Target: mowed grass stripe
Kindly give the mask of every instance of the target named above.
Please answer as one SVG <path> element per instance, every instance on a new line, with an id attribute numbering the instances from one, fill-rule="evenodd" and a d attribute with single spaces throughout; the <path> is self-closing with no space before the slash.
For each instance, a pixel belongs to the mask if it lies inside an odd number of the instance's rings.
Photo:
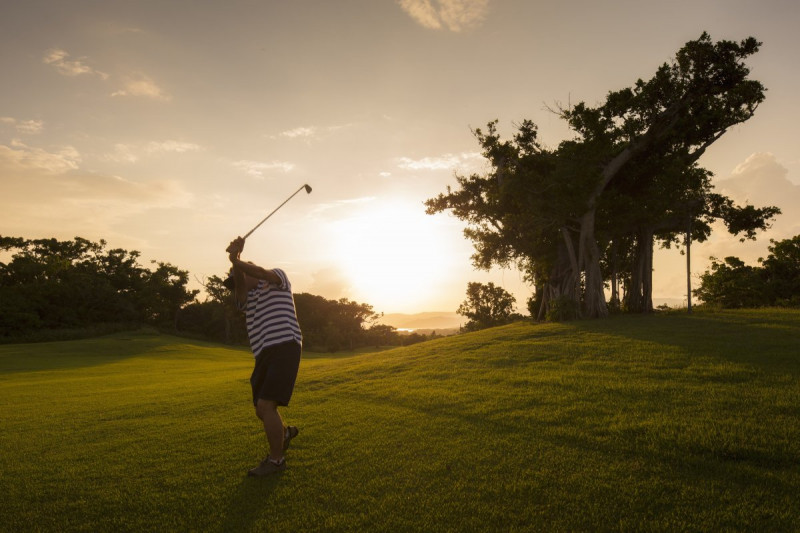
<path id="1" fill-rule="evenodd" d="M 800 529 L 796 495 L 800 486 L 800 313 L 785 309 L 640 317 L 560 324 L 517 324 L 388 351 L 360 354 L 305 354 L 287 421 L 302 428 L 288 453 L 289 470 L 274 479 L 248 479 L 243 474 L 264 455 L 264 438 L 252 411 L 248 380 L 253 361 L 247 351 L 155 335 L 119 334 L 99 339 L 43 344 L 0 346 L 0 403 L 3 518 L 0 527 L 12 531 L 44 530 L 313 531 L 737 530 L 782 531 Z"/>

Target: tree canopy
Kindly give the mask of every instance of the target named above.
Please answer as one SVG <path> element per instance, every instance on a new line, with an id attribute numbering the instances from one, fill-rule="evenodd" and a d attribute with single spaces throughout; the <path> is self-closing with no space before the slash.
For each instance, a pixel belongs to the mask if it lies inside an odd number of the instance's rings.
<path id="1" fill-rule="evenodd" d="M 602 317 L 608 313 L 604 287 L 611 286 L 612 299 L 618 299 L 618 284 L 624 288 L 623 308 L 633 311 L 652 311 L 652 260 L 654 241 L 669 246 L 683 233 L 701 241 L 709 236 L 713 220 L 723 219 L 732 233 L 751 238 L 780 211 L 774 207 L 736 206 L 731 199 L 712 192 L 711 173 L 696 164 L 705 151 L 731 127 L 749 119 L 763 100 L 765 90 L 759 81 L 749 79 L 745 59 L 758 51 L 760 43 L 751 37 L 740 42 L 714 41 L 705 33 L 681 48 L 671 62 L 663 64 L 649 81 L 638 80 L 631 87 L 609 93 L 603 103 L 593 108 L 583 102 L 555 111 L 568 123 L 575 136 L 550 150 L 538 142 L 538 128 L 531 120 L 523 120 L 511 140 L 502 140 L 497 131 L 497 120 L 473 131 L 492 170 L 483 175 L 456 176 L 458 187 L 425 202 L 429 214 L 450 210 L 468 224 L 464 234 L 475 244 L 474 264 L 480 268 L 513 263 L 521 268 L 535 288 L 536 316 L 545 317 L 556 303 L 562 310 L 569 301 L 582 317 Z"/>
<path id="2" fill-rule="evenodd" d="M 188 272 L 168 263 L 153 261 L 151 269 L 139 265 L 140 252 L 120 249 L 107 249 L 105 240 L 97 243 L 78 237 L 68 241 L 53 239 L 28 239 L 0 236 L 0 252 L 11 259 L 6 263 L 0 262 L 0 340 L 23 339 L 37 332 L 126 324 L 131 326 L 147 324 L 173 332 L 231 344 L 248 344 L 245 317 L 235 306 L 231 292 L 224 286 L 222 277 L 213 275 L 201 281 L 206 293 L 205 301 L 197 301 L 198 290 L 188 290 Z M 393 327 L 375 323 L 379 316 L 370 305 L 345 299 L 332 300 L 306 293 L 295 294 L 295 303 L 306 346 L 311 350 L 326 351 L 350 350 L 370 346 L 406 345 L 428 339 L 419 333 L 402 334 Z"/>
<path id="3" fill-rule="evenodd" d="M 132 322 L 159 325 L 173 325 L 179 308 L 193 300 L 198 291 L 187 289 L 188 272 L 168 263 L 155 262 L 150 270 L 139 265 L 139 252 L 120 249 L 107 250 L 105 240 L 96 243 L 77 237 L 70 241 L 59 241 L 55 239 L 27 239 L 0 236 L 0 250 L 11 255 L 9 263 L 0 262 L 0 338 L 39 328 L 74 328 L 105 322 Z"/>
<path id="4" fill-rule="evenodd" d="M 701 286 L 694 290 L 694 294 L 708 304 L 718 305 L 727 308 L 748 308 L 769 306 L 800 307 L 800 234 L 792 238 L 779 241 L 772 240 L 767 259 L 759 259 L 760 267 L 747 265 L 741 259 L 731 256 L 725 258 L 722 262 L 714 258 L 709 271 L 701 275 Z"/>
<path id="5" fill-rule="evenodd" d="M 495 285 L 491 282 L 484 284 L 477 282 L 469 282 L 467 288 L 466 299 L 459 307 L 457 312 L 469 319 L 462 329 L 466 331 L 474 331 L 508 323 L 515 317 L 514 308 L 515 298 L 503 288 Z"/>

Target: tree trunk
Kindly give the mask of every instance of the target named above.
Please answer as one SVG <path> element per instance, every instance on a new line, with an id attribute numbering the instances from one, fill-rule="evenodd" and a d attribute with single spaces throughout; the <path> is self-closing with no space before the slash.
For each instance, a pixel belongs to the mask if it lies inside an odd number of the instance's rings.
<path id="1" fill-rule="evenodd" d="M 611 301 L 619 301 L 618 278 L 617 272 L 618 268 L 617 247 L 617 241 L 613 240 L 611 245 L 610 254 L 610 265 L 611 271 L 610 275 L 611 293 Z"/>
<path id="2" fill-rule="evenodd" d="M 641 312 L 642 307 L 641 282 L 641 267 L 638 254 L 637 253 L 637 258 L 631 270 L 631 274 L 630 281 L 625 294 L 625 309 L 629 312 Z"/>
<path id="3" fill-rule="evenodd" d="M 583 313 L 586 318 L 601 318 L 608 316 L 608 310 L 605 299 L 602 272 L 600 266 L 600 252 L 596 242 L 594 230 L 595 214 L 595 209 L 591 208 L 581 219 L 581 227 L 579 251 L 579 265 L 584 274 L 584 284 Z"/>
<path id="4" fill-rule="evenodd" d="M 647 313 L 653 311 L 652 300 L 652 275 L 654 231 L 650 228 L 642 228 L 637 235 L 635 261 L 633 266 L 630 286 L 625 296 L 627 310 L 633 312 Z"/>
<path id="5" fill-rule="evenodd" d="M 645 237 L 644 243 L 645 247 L 644 254 L 644 262 L 645 261 L 642 279 L 643 279 L 642 293 L 643 299 L 643 312 L 648 313 L 653 312 L 652 291 L 652 285 L 654 242 L 653 232 L 651 231 Z"/>
<path id="6" fill-rule="evenodd" d="M 692 220 L 690 216 L 688 223 L 685 241 L 686 249 L 686 258 L 687 280 L 687 313 L 692 314 L 691 285 L 691 240 Z"/>
<path id="7" fill-rule="evenodd" d="M 559 245 L 557 261 L 552 270 L 548 280 L 542 285 L 542 298 L 538 315 L 538 320 L 543 320 L 552 306 L 552 302 L 561 299 L 570 300 L 576 303 L 576 309 L 580 310 L 580 280 L 579 259 L 575 254 L 573 242 L 568 230 L 562 227 L 561 232 L 563 239 Z"/>
<path id="8" fill-rule="evenodd" d="M 584 308 L 586 316 L 592 318 L 604 317 L 608 315 L 608 308 L 605 301 L 602 273 L 600 267 L 600 254 L 595 237 L 595 216 L 597 201 L 608 185 L 633 158 L 647 150 L 650 146 L 672 130 L 680 117 L 680 112 L 687 104 L 681 99 L 662 112 L 645 134 L 630 144 L 607 163 L 602 169 L 601 178 L 587 200 L 587 210 L 581 218 L 581 235 L 579 241 L 579 266 L 585 274 Z M 640 293 L 641 285 L 634 284 L 630 296 L 640 301 L 639 306 L 652 311 L 652 231 L 649 240 L 649 263 L 641 266 L 648 268 L 647 289 Z M 640 273 L 645 274 L 643 269 Z"/>

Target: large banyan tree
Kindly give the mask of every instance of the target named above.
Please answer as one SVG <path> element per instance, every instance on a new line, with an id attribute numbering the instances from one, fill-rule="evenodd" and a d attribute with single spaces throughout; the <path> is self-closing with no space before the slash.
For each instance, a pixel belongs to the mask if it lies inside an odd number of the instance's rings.
<path id="1" fill-rule="evenodd" d="M 713 220 L 723 219 L 731 233 L 753 238 L 757 229 L 766 229 L 771 218 L 780 211 L 774 207 L 737 206 L 728 198 L 713 192 L 711 173 L 696 164 L 701 155 L 732 126 L 748 121 L 763 100 L 765 90 L 760 82 L 750 79 L 745 59 L 758 51 L 760 44 L 752 37 L 740 42 L 714 41 L 706 33 L 682 47 L 671 62 L 663 64 L 649 81 L 638 80 L 632 87 L 609 93 L 603 104 L 593 108 L 583 103 L 556 110 L 576 134 L 552 150 L 539 143 L 537 125 L 524 119 L 510 141 L 499 138 L 496 121 L 473 131 L 491 168 L 486 174 L 456 175 L 458 187 L 425 202 L 429 215 L 448 210 L 467 223 L 465 234 L 474 244 L 473 263 L 479 268 L 517 264 L 534 285 L 539 318 L 558 308 L 588 318 L 608 315 L 605 288 L 610 287 L 612 301 L 619 305 L 620 284 L 623 288 L 622 306 L 631 311 L 652 311 L 652 260 L 655 241 L 668 246 L 683 236 L 686 242 L 707 240 Z"/>

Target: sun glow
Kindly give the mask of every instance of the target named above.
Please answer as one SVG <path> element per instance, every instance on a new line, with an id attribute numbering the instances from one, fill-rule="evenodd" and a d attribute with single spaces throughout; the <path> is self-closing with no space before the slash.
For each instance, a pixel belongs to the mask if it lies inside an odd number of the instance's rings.
<path id="1" fill-rule="evenodd" d="M 464 244 L 458 230 L 441 217 L 426 216 L 422 204 L 389 204 L 373 205 L 353 213 L 335 224 L 334 230 L 337 261 L 351 283 L 351 289 L 356 300 L 372 305 L 377 312 L 416 312 L 436 301 L 453 266 L 458 261 L 455 256 L 458 244 Z"/>

